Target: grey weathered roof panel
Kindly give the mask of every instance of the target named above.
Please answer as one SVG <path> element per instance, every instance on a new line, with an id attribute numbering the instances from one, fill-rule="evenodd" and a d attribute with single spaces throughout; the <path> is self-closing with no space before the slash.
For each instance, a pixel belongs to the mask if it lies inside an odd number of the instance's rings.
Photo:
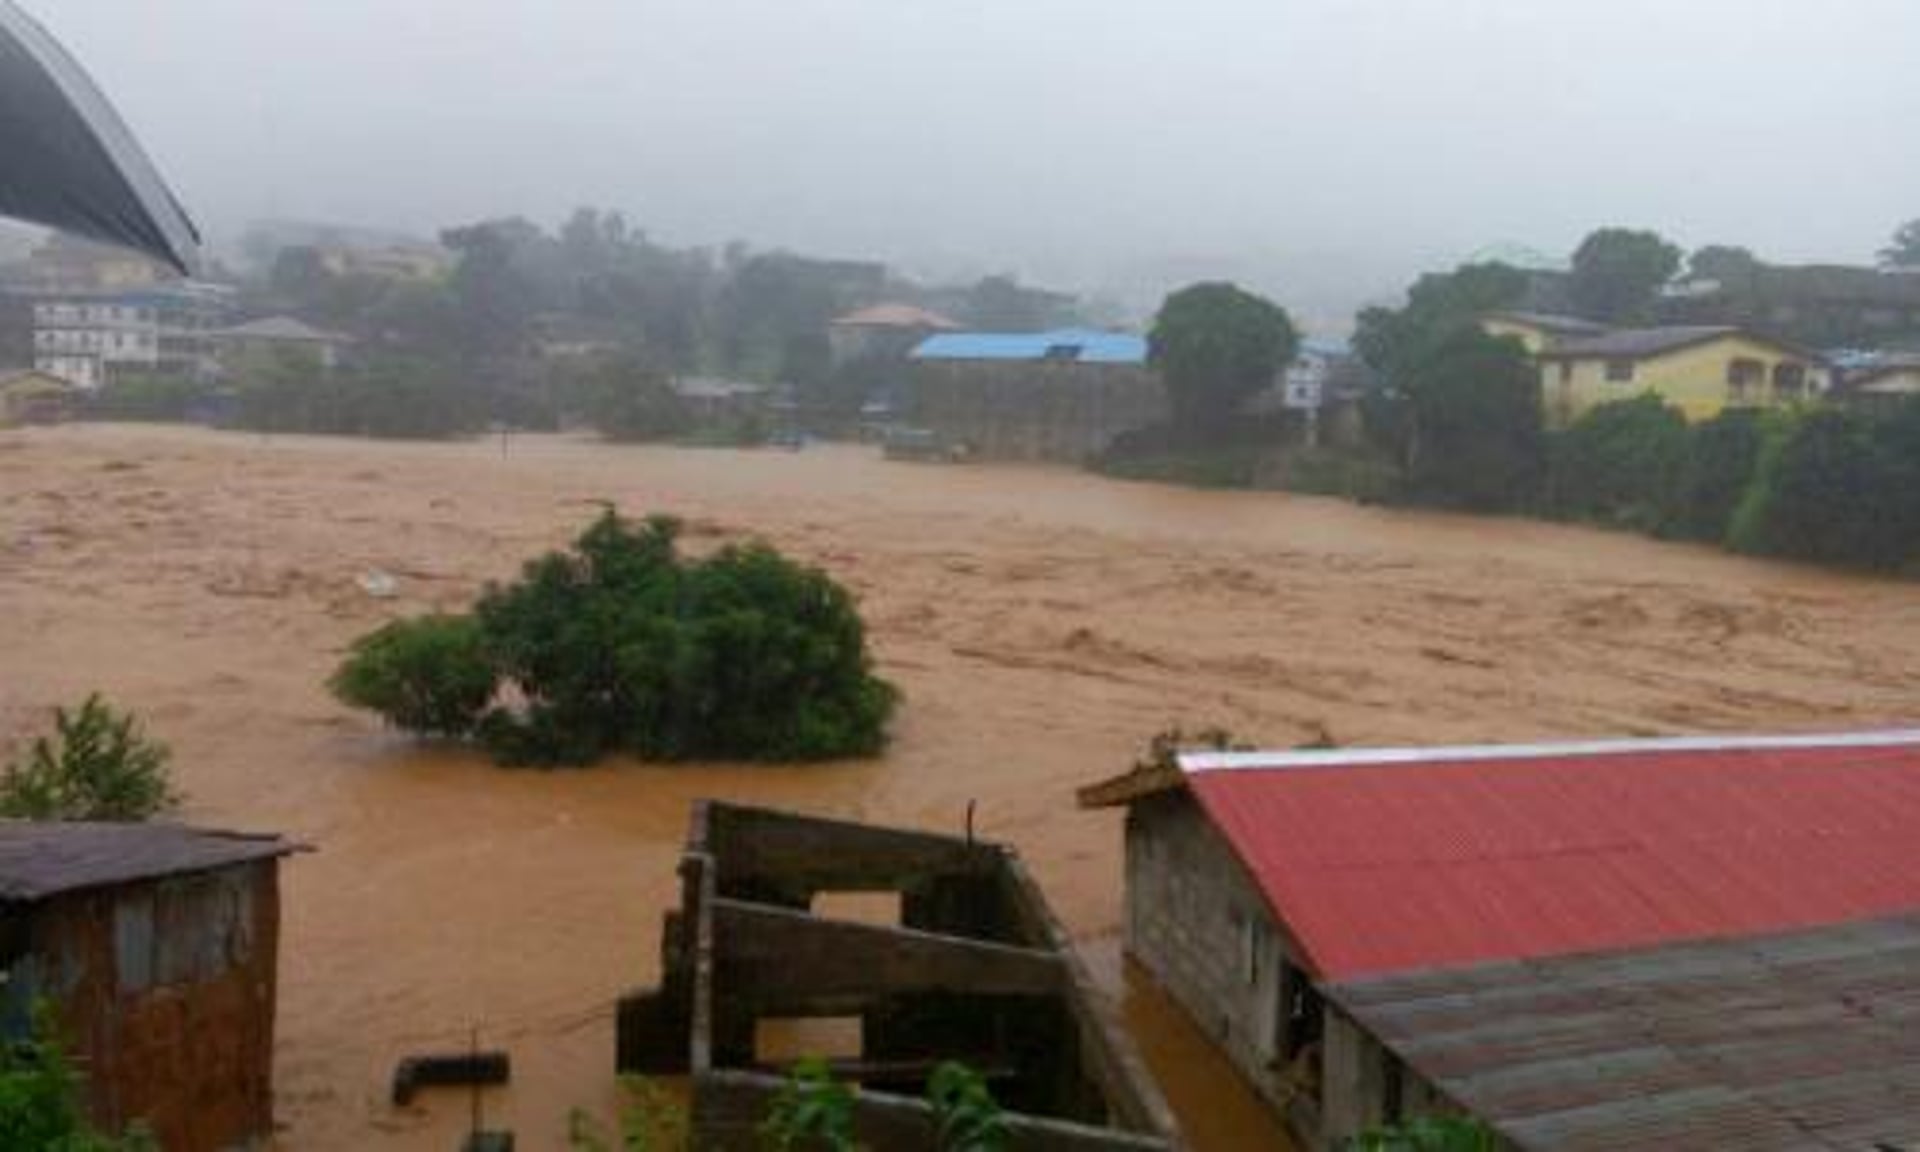
<path id="1" fill-rule="evenodd" d="M 277 836 L 202 829 L 167 823 L 129 824 L 0 820 L 0 901 L 34 901 L 67 892 L 198 871 L 282 856 L 301 850 L 301 846 Z"/>
<path id="2" fill-rule="evenodd" d="M 1436 1087 L 1526 1149 L 1874 1149 L 1877 1142 L 1904 1148 L 1920 1135 L 1920 913 L 1783 934 L 1694 942 L 1629 951 L 1435 970 L 1327 986 L 1327 992 L 1346 1012 Z"/>

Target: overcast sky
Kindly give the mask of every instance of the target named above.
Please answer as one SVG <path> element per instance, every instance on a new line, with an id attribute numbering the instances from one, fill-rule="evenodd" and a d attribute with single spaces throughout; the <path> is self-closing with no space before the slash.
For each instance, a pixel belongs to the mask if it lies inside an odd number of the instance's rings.
<path id="1" fill-rule="evenodd" d="M 1779 260 L 1867 260 L 1900 220 L 1920 215 L 1920 0 L 23 0 L 95 74 L 208 230 L 231 237 L 249 218 L 283 216 L 432 230 L 448 222 L 514 212 L 551 222 L 580 202 L 619 207 L 665 241 L 708 244 L 738 238 L 955 273 L 1013 269 L 1080 288 L 1139 289 L 1159 279 L 1241 275 L 1313 312 L 1398 286 L 1410 273 L 1504 240 L 1564 254 L 1590 226 L 1612 222 L 1656 227 L 1687 245 L 1737 241 Z"/>

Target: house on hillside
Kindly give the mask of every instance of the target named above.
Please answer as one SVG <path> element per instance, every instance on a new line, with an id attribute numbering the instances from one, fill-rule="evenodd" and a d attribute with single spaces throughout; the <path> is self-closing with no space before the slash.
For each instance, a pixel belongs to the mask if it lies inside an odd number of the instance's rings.
<path id="1" fill-rule="evenodd" d="M 907 420 L 936 434 L 943 441 L 987 458 L 1080 462 L 1106 449 L 1117 435 L 1165 421 L 1168 413 L 1164 386 L 1147 365 L 1147 341 L 1138 335 L 1083 329 L 1064 329 L 1039 333 L 949 333 L 930 337 L 911 351 L 912 373 L 903 406 Z"/>
<path id="2" fill-rule="evenodd" d="M 284 316 L 271 316 L 207 333 L 223 365 L 230 369 L 242 364 L 267 360 L 284 353 L 311 355 L 327 372 L 337 368 L 344 352 L 353 342 L 351 337 L 315 327 L 295 318 Z"/>
<path id="3" fill-rule="evenodd" d="M 1843 403 L 1868 410 L 1882 409 L 1911 400 L 1920 394 L 1920 354 L 1891 354 L 1873 357 L 1845 371 L 1834 395 Z"/>
<path id="4" fill-rule="evenodd" d="M 1825 394 L 1832 384 L 1831 370 L 1815 352 L 1732 327 L 1674 327 L 1614 330 L 1600 335 L 1559 340 L 1539 353 L 1543 405 L 1550 423 L 1564 424 L 1595 405 L 1651 391 L 1683 411 L 1690 420 L 1708 419 L 1729 407 L 1784 407 L 1806 403 Z"/>
<path id="5" fill-rule="evenodd" d="M 829 338 L 834 365 L 841 365 L 861 360 L 903 361 L 915 347 L 932 335 L 960 330 L 961 325 L 939 313 L 904 303 L 884 303 L 857 310 L 832 320 L 829 325 Z"/>
<path id="6" fill-rule="evenodd" d="M 1920 730 L 1831 736 L 1675 739 L 1550 745 L 1192 754 L 1082 790 L 1084 807 L 1125 807 L 1126 947 L 1312 1150 L 1334 1149 L 1368 1127 L 1434 1114 L 1465 1113 L 1485 1121 L 1510 1148 L 1687 1150 L 1915 1147 L 1920 1140 L 1920 1054 L 1907 1027 L 1920 996 Z"/>
<path id="7" fill-rule="evenodd" d="M 0 427 L 60 423 L 72 418 L 78 408 L 79 390 L 69 382 L 38 370 L 17 370 L 9 372 L 0 372 Z"/>
<path id="8" fill-rule="evenodd" d="M 92 392 L 125 375 L 161 375 L 200 378 L 210 375 L 216 367 L 212 335 L 231 307 L 234 291 L 227 286 L 195 281 L 180 281 L 131 290 L 53 293 L 34 296 L 32 306 L 34 367 Z"/>
<path id="9" fill-rule="evenodd" d="M 167 1152 L 216 1152 L 265 1147 L 273 1134 L 272 1078 L 279 922 L 278 862 L 298 847 L 280 838 L 201 830 L 167 824 L 32 823 L 0 820 L 0 1014 L 0 1035 L 19 1037 L 28 1029 L 35 1003 L 48 1001 L 85 1075 L 86 1104 L 95 1122 L 111 1132 L 143 1120 Z"/>

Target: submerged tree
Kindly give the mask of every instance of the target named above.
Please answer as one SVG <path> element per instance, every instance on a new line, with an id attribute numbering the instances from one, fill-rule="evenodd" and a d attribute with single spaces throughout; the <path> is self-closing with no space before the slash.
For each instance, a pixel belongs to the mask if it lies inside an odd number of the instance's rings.
<path id="1" fill-rule="evenodd" d="M 582 534 L 571 551 L 551 553 L 528 564 L 517 582 L 489 589 L 471 617 L 402 622 L 363 638 L 331 681 L 342 701 L 373 710 L 403 729 L 431 735 L 475 735 L 504 763 L 587 763 L 616 750 L 655 760 L 719 759 L 806 760 L 874 754 L 883 746 L 896 692 L 872 673 L 863 626 L 850 595 L 823 572 L 793 563 L 764 544 L 729 545 L 704 558 L 685 558 L 678 551 L 679 524 L 664 517 L 633 524 L 609 512 Z"/>

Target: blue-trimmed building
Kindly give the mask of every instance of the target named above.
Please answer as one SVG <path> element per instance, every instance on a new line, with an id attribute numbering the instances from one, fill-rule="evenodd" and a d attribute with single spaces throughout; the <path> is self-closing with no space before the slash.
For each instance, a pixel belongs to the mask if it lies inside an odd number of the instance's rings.
<path id="1" fill-rule="evenodd" d="M 937 334 L 921 342 L 911 353 L 911 380 L 904 406 L 906 419 L 937 434 L 944 441 L 986 458 L 1080 462 L 1106 449 L 1117 435 L 1166 420 L 1167 404 L 1163 385 L 1147 364 L 1147 341 L 1135 334 L 1076 328 L 1033 333 L 958 332 Z"/>

